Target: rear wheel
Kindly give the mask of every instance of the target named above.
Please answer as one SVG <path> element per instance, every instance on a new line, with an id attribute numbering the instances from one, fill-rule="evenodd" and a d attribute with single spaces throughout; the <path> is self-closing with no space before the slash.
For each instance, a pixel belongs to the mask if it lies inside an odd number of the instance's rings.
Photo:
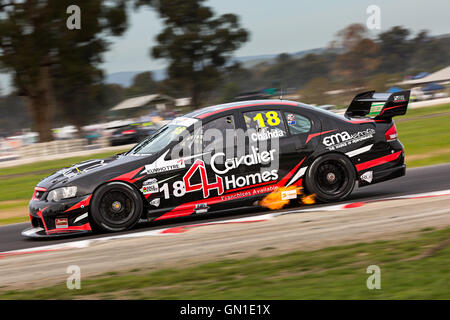
<path id="1" fill-rule="evenodd" d="M 327 154 L 316 159 L 310 167 L 306 175 L 305 186 L 308 192 L 316 194 L 317 199 L 324 202 L 328 202 L 342 200 L 349 196 L 353 189 L 355 184 L 356 174 L 353 164 L 345 156 L 338 154 Z"/>
<path id="2" fill-rule="evenodd" d="M 143 211 L 143 202 L 141 197 L 137 191 L 131 186 L 125 183 L 118 181 L 114 181 L 106 184 L 100 187 L 94 194 L 91 204 L 91 221 L 94 227 L 95 228 L 110 232 L 127 230 L 133 227 L 139 220 Z"/>

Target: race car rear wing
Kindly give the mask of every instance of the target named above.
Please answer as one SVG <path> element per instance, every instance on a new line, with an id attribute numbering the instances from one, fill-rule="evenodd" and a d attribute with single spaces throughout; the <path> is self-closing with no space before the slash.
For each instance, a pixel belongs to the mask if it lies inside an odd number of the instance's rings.
<path id="1" fill-rule="evenodd" d="M 390 119 L 394 116 L 403 115 L 406 113 L 410 95 L 410 90 L 403 91 L 392 93 L 375 93 L 375 91 L 369 91 L 361 93 L 355 96 L 346 111 L 345 115 L 349 117 L 366 117 L 368 116 L 377 119 Z"/>

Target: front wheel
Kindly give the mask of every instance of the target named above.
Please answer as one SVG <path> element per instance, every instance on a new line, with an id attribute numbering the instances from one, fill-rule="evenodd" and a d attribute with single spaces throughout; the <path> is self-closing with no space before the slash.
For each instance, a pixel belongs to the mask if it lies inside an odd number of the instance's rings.
<path id="1" fill-rule="evenodd" d="M 91 221 L 94 227 L 95 228 L 110 232 L 114 232 L 126 230 L 132 228 L 139 220 L 143 211 L 143 203 L 142 199 L 136 190 L 131 186 L 123 182 L 116 181 L 105 184 L 95 191 L 91 204 Z"/>
<path id="2" fill-rule="evenodd" d="M 338 154 L 328 154 L 320 157 L 315 160 L 307 172 L 305 180 L 305 187 L 308 192 L 316 194 L 317 199 L 323 202 L 339 201 L 344 199 L 349 196 L 353 189 L 355 184 L 356 174 L 353 164 L 345 156 Z"/>

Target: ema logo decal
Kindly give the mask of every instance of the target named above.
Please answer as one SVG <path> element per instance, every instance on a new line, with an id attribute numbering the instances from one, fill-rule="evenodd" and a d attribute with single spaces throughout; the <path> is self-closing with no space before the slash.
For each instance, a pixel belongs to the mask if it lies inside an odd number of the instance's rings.
<path id="1" fill-rule="evenodd" d="M 372 138 L 375 133 L 375 129 L 367 129 L 365 130 L 350 134 L 346 131 L 341 132 L 330 135 L 324 138 L 322 142 L 327 148 L 329 150 L 333 150 L 350 145 L 350 144 L 359 142 L 367 139 Z"/>
<path id="2" fill-rule="evenodd" d="M 323 140 L 323 144 L 328 147 L 342 142 L 351 139 L 351 137 L 349 133 L 345 131 L 342 131 L 344 132 L 334 134 L 326 137 Z"/>

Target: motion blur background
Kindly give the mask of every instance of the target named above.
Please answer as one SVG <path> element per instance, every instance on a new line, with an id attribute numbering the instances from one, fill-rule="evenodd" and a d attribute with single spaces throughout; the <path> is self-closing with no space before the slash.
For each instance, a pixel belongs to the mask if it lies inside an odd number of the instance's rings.
<path id="1" fill-rule="evenodd" d="M 450 43 L 448 19 L 450 4 L 445 1 L 379 1 L 374 12 L 369 1 L 325 1 L 318 3 L 310 1 L 209 1 L 95 0 L 78 2 L 80 14 L 66 9 L 78 1 L 2 1 L 0 7 L 0 59 L 2 69 L 0 107 L 0 161 L 86 150 L 136 142 L 175 116 L 203 106 L 246 99 L 285 97 L 340 112 L 356 93 L 365 90 L 392 91 L 412 88 L 412 102 L 446 98 L 448 94 Z M 30 149 L 33 143 L 73 139 L 73 141 L 38 145 Z M 79 29 L 68 28 L 79 17 Z"/>

